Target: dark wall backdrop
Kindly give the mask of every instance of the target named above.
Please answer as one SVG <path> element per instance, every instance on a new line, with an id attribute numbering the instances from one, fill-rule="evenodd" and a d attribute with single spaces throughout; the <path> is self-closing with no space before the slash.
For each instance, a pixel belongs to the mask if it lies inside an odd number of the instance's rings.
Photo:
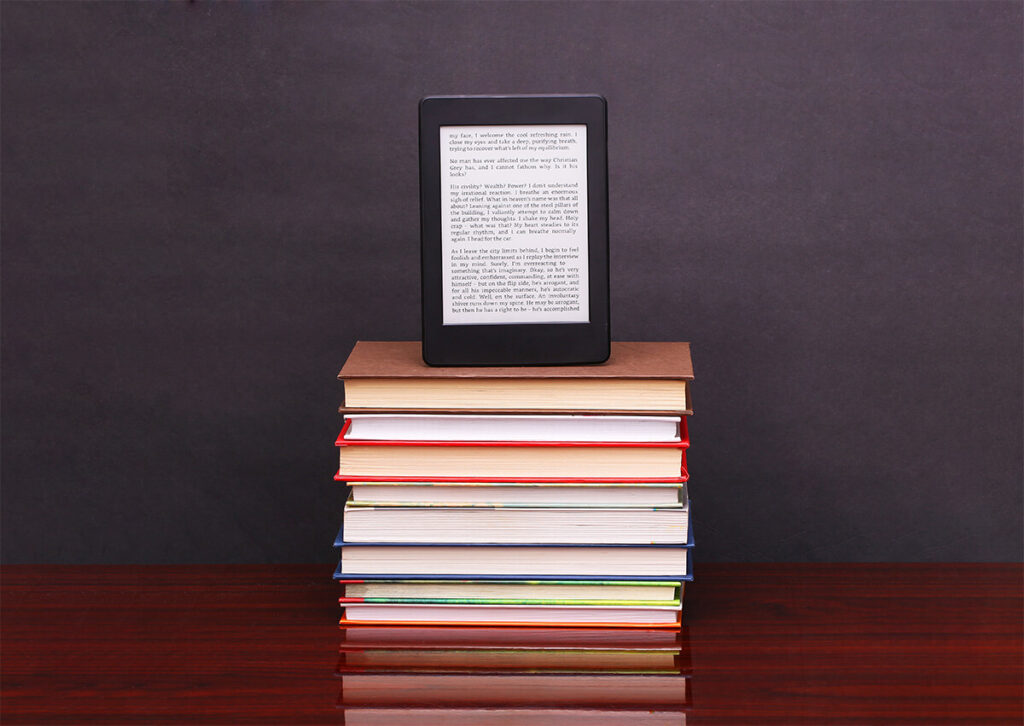
<path id="1" fill-rule="evenodd" d="M 618 339 L 691 340 L 697 375 L 690 461 L 699 556 L 706 560 L 1016 560 L 1022 555 L 1022 6 L 1021 2 L 805 3 L 496 2 L 492 3 L 24 3 L 2 3 L 3 557 L 6 562 L 174 562 L 330 560 L 343 498 L 333 474 L 340 388 L 334 376 L 356 339 L 416 339 L 419 325 L 416 103 L 425 94 L 602 92 L 609 106 L 613 337 Z"/>

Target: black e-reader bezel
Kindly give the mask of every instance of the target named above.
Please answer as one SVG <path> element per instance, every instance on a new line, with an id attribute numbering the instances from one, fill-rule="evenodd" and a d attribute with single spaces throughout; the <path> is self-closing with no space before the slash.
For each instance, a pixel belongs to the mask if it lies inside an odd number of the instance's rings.
<path id="1" fill-rule="evenodd" d="M 607 116 L 605 99 L 599 95 L 565 95 L 561 96 L 435 96 L 422 99 L 419 106 L 422 309 L 423 360 L 429 365 L 441 366 L 552 365 L 606 362 L 610 352 L 607 150 Z M 587 124 L 587 196 L 589 284 L 589 322 L 468 325 L 443 325 L 440 139 L 441 127 L 499 125 L 556 125 L 561 124 Z"/>

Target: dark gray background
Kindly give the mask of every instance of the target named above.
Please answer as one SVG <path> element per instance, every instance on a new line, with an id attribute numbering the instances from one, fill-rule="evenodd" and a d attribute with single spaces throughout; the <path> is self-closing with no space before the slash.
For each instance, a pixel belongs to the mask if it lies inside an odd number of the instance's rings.
<path id="1" fill-rule="evenodd" d="M 6 562 L 174 562 L 330 560 L 343 498 L 333 474 L 340 388 L 334 376 L 356 339 L 416 339 L 419 327 L 416 103 L 424 94 L 598 92 L 608 97 L 613 338 L 692 341 L 697 376 L 690 459 L 699 557 L 707 560 L 1013 560 L 1021 558 L 1022 482 L 1022 6 L 1021 2 L 805 3 L 22 3 L 2 3 L 3 400 L 2 543 Z"/>

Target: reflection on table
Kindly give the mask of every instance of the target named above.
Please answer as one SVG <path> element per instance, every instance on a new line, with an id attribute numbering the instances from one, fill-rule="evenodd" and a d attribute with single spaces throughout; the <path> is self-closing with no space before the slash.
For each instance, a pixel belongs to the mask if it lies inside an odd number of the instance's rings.
<path id="1" fill-rule="evenodd" d="M 625 719 L 640 725 L 681 726 L 690 703 L 692 666 L 688 631 L 659 629 L 537 628 L 359 626 L 343 628 L 336 672 L 342 682 L 337 705 L 344 710 L 345 724 L 478 724 L 482 726 L 519 723 L 544 724 L 620 724 Z"/>

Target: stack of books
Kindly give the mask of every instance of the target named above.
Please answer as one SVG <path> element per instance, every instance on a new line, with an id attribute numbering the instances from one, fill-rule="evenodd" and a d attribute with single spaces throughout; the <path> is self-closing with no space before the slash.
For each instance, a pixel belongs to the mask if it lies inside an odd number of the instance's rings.
<path id="1" fill-rule="evenodd" d="M 636 724 L 681 726 L 691 702 L 691 660 L 687 630 L 591 628 L 405 627 L 354 626 L 343 628 L 336 673 L 342 681 L 337 705 L 344 710 L 345 724 L 415 723 L 419 726 L 435 724 L 484 726 L 530 723 L 557 724 Z"/>
<path id="2" fill-rule="evenodd" d="M 686 472 L 692 367 L 687 343 L 614 343 L 608 363 L 590 366 L 433 368 L 423 364 L 417 342 L 358 342 L 338 376 L 345 384 L 344 425 L 336 443 L 341 454 L 337 478 L 352 487 L 336 544 L 343 551 L 335 576 L 343 585 L 343 624 L 411 624 L 627 627 L 679 627 L 685 582 L 693 578 L 690 554 L 693 542 Z"/>

